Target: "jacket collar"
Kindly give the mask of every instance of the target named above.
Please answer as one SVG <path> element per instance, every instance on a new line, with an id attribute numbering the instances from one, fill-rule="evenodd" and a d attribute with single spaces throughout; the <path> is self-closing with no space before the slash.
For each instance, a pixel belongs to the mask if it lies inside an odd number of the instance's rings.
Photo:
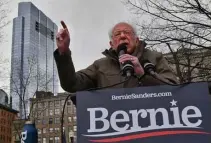
<path id="1" fill-rule="evenodd" d="M 102 51 L 102 54 L 109 58 L 113 60 L 118 61 L 118 56 L 116 51 L 111 48 L 110 49 L 106 49 L 103 53 Z"/>

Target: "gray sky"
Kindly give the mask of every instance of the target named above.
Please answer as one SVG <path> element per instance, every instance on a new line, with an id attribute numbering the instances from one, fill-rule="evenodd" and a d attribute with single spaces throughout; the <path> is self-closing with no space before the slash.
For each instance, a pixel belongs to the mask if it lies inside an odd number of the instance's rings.
<path id="1" fill-rule="evenodd" d="M 101 52 L 105 49 L 109 48 L 109 44 L 108 31 L 115 23 L 122 21 L 128 21 L 132 19 L 132 16 L 121 2 L 121 0 L 58 0 L 27 0 L 32 2 L 42 11 L 57 24 L 61 29 L 60 20 L 64 20 L 68 27 L 70 32 L 71 38 L 71 43 L 70 48 L 72 51 L 73 60 L 75 65 L 76 70 L 85 68 L 98 58 L 102 56 Z M 5 29 L 4 31 L 6 35 L 5 38 L 6 41 L 0 45 L 0 49 L 2 56 L 10 59 L 11 53 L 12 31 L 12 21 Z M 17 16 L 18 6 L 18 2 L 27 1 L 25 0 L 11 0 L 7 7 L 12 11 L 9 15 L 8 19 L 11 20 Z M 8 79 L 7 84 L 10 83 Z M 0 81 L 0 87 L 2 84 Z"/>

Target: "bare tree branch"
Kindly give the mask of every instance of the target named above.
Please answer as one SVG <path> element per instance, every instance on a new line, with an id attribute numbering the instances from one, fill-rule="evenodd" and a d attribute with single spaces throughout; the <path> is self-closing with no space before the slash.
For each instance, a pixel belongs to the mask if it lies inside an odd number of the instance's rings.
<path id="1" fill-rule="evenodd" d="M 158 43 L 159 42 L 163 43 L 182 42 L 194 45 L 202 48 L 211 49 L 211 25 L 207 24 L 211 22 L 211 11 L 210 9 L 211 5 L 209 2 L 196 0 L 192 1 L 184 0 L 180 0 L 176 1 L 172 0 L 125 0 L 124 2 L 129 9 L 139 17 L 147 17 L 147 20 L 140 18 L 137 25 L 139 29 L 140 35 L 146 42 L 154 42 Z M 188 39 L 194 39 L 191 41 Z"/>
<path id="2" fill-rule="evenodd" d="M 10 12 L 8 8 L 7 9 L 8 6 L 7 5 L 9 2 L 9 0 L 0 0 L 0 42 L 4 41 L 3 40 L 4 35 L 2 30 L 4 30 L 2 29 L 10 23 L 10 21 L 8 19 L 8 13 Z"/>
<path id="3" fill-rule="evenodd" d="M 37 69 L 38 65 L 37 67 L 36 57 L 31 56 L 33 57 L 28 58 L 28 62 L 27 64 L 28 68 L 28 72 L 23 72 L 23 70 L 19 67 L 16 68 L 18 69 L 14 69 L 18 75 L 12 75 L 11 80 L 13 87 L 11 87 L 11 92 L 19 97 L 21 101 L 20 106 L 23 106 L 24 114 L 25 119 L 27 119 L 26 111 L 26 107 L 25 104 L 29 102 L 28 96 L 29 97 L 34 97 L 37 91 L 40 90 L 46 91 L 47 89 L 47 85 L 52 82 L 53 78 L 54 77 L 47 77 L 45 72 Z M 35 89 L 32 90 L 34 91 L 29 91 L 29 89 L 32 84 L 37 85 Z M 31 110 L 33 106 L 34 105 L 32 105 Z M 17 62 L 19 62 L 18 60 Z M 21 110 L 20 112 L 22 112 Z"/>

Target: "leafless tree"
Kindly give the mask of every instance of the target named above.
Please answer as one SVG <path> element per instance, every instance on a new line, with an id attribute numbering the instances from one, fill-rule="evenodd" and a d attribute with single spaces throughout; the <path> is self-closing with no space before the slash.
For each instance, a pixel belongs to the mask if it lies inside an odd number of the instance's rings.
<path id="1" fill-rule="evenodd" d="M 14 120 L 13 123 L 13 128 L 12 132 L 13 130 L 12 135 L 15 139 L 16 138 L 18 137 L 20 141 L 21 139 L 21 134 L 23 127 L 25 123 L 25 120 L 23 119 L 17 119 L 19 120 Z"/>
<path id="2" fill-rule="evenodd" d="M 29 57 L 28 60 L 27 64 L 28 70 L 24 72 L 23 73 L 23 69 L 19 66 L 18 66 L 14 69 L 16 74 L 12 74 L 11 77 L 11 81 L 13 86 L 10 87 L 11 93 L 16 96 L 19 97 L 20 105 L 19 104 L 20 113 L 20 117 L 24 119 L 22 120 L 28 120 L 30 117 L 31 112 L 33 107 L 33 103 L 31 106 L 28 117 L 27 114 L 26 105 L 29 105 L 30 100 L 29 97 L 30 97 L 34 98 L 37 92 L 40 91 L 47 91 L 48 84 L 51 84 L 53 77 L 48 76 L 47 77 L 45 72 L 39 68 L 37 62 L 37 58 L 35 57 Z M 17 127 L 14 125 L 15 132 L 13 133 L 19 136 L 19 140 L 20 138 L 20 129 L 22 129 L 22 127 Z M 36 85 L 36 86 L 31 92 L 31 86 L 35 87 L 33 86 Z M 17 65 L 19 62 L 21 61 L 17 61 Z M 21 124 L 22 126 L 25 124 Z M 23 111 L 22 109 L 23 107 Z"/>
<path id="3" fill-rule="evenodd" d="M 18 99 L 21 101 L 19 106 L 20 110 L 23 108 L 23 109 L 25 111 L 20 111 L 20 117 L 23 117 L 23 115 L 25 119 L 28 119 L 26 109 L 26 104 L 29 105 L 29 97 L 34 97 L 37 91 L 44 90 L 42 91 L 47 91 L 48 85 L 49 84 L 51 84 L 51 82 L 53 79 L 53 77 L 48 76 L 45 71 L 39 68 L 37 62 L 36 57 L 32 57 L 28 58 L 27 68 L 28 70 L 27 71 L 23 71 L 23 68 L 19 66 L 17 66 L 14 73 L 13 72 L 11 76 L 11 80 L 12 86 L 10 87 L 11 93 L 20 98 Z"/>
<path id="4" fill-rule="evenodd" d="M 41 119 L 38 117 L 43 117 L 40 115 L 44 113 L 45 112 L 46 112 L 47 109 L 49 109 L 49 107 L 45 105 L 40 106 L 43 107 L 42 110 L 38 110 L 37 106 L 36 106 L 39 102 L 43 100 L 43 98 L 37 98 L 36 100 L 31 102 L 31 104 L 29 118 L 35 120 Z M 41 91 L 37 91 L 34 95 L 34 96 L 38 96 L 37 95 L 42 93 L 44 97 L 45 96 L 49 96 L 46 94 L 54 94 L 50 92 Z"/>
<path id="5" fill-rule="evenodd" d="M 140 38 L 145 40 L 148 44 L 148 48 L 151 48 L 155 50 L 159 49 L 166 54 L 169 58 L 167 58 L 170 63 L 174 65 L 175 70 L 180 82 L 189 82 L 199 78 L 205 80 L 210 78 L 211 72 L 210 74 L 211 65 L 209 61 L 211 46 L 211 25 L 209 24 L 211 21 L 211 5 L 210 0 L 205 1 L 203 0 L 191 0 L 193 1 L 185 0 L 123 0 L 124 4 L 128 7 L 131 12 L 136 15 L 137 19 L 135 22 Z M 197 72 L 200 73 L 207 73 L 205 74 L 196 74 Z"/>
<path id="6" fill-rule="evenodd" d="M 1 57 L 0 58 L 0 80 L 1 78 L 0 82 L 5 83 L 7 83 L 5 82 L 9 80 L 8 72 L 9 73 L 10 72 L 9 69 L 9 60 L 7 58 Z M 6 92 L 8 89 L 8 85 L 4 84 L 5 85 L 1 85 L 0 88 L 5 90 Z"/>
<path id="7" fill-rule="evenodd" d="M 198 81 L 208 81 L 211 79 L 210 74 L 211 76 L 210 68 L 211 70 L 211 64 L 209 61 L 209 60 L 211 56 L 211 51 L 203 48 L 197 49 L 189 49 L 188 46 L 183 43 L 180 45 L 177 46 L 179 47 L 175 50 L 172 49 L 170 44 L 168 43 L 166 43 L 170 51 L 169 53 L 164 54 L 166 58 L 170 64 L 173 69 L 174 69 L 175 73 L 178 77 L 180 83 Z"/>
<path id="8" fill-rule="evenodd" d="M 9 9 L 7 5 L 8 5 L 9 1 L 10 0 L 0 0 L 0 43 L 3 42 L 4 35 L 5 35 L 3 31 L 6 25 L 7 26 L 9 24 L 10 20 L 8 18 Z M 9 77 L 6 77 L 7 73 L 9 73 L 9 61 L 8 59 L 4 57 L 3 53 L 0 53 L 1 54 L 0 61 L 0 76 L 1 82 L 4 82 L 8 81 Z M 8 89 L 8 85 L 4 85 L 0 87 L 1 88 L 7 91 Z"/>
<path id="9" fill-rule="evenodd" d="M 211 25 L 209 24 L 211 21 L 211 11 L 210 9 L 211 5 L 210 0 L 204 1 L 206 0 L 191 0 L 193 1 L 185 0 L 176 0 L 178 1 L 170 0 L 125 0 L 124 2 L 130 9 L 134 13 L 140 18 L 137 22 L 137 25 L 139 29 L 140 35 L 146 40 L 154 43 L 154 44 L 170 42 L 182 42 L 197 46 L 203 48 L 211 49 Z"/>
<path id="10" fill-rule="evenodd" d="M 5 26 L 9 24 L 10 21 L 9 21 L 7 17 L 8 17 L 9 10 L 7 5 L 9 1 L 10 0 L 0 0 L 0 42 L 2 42 L 3 38 L 4 35 L 2 31 Z"/>

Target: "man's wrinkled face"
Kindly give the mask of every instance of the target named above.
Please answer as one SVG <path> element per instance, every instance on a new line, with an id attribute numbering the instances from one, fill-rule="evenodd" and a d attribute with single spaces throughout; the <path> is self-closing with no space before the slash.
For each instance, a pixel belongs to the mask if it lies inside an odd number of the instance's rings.
<path id="1" fill-rule="evenodd" d="M 123 44 L 121 43 L 126 43 L 127 45 L 127 52 L 130 54 L 132 54 L 134 51 L 137 45 L 139 40 L 137 36 L 135 34 L 133 29 L 129 24 L 125 23 L 119 23 L 121 24 L 117 24 L 113 29 L 112 34 L 112 38 L 110 42 L 110 46 L 114 49 L 117 49 L 118 45 Z"/>

